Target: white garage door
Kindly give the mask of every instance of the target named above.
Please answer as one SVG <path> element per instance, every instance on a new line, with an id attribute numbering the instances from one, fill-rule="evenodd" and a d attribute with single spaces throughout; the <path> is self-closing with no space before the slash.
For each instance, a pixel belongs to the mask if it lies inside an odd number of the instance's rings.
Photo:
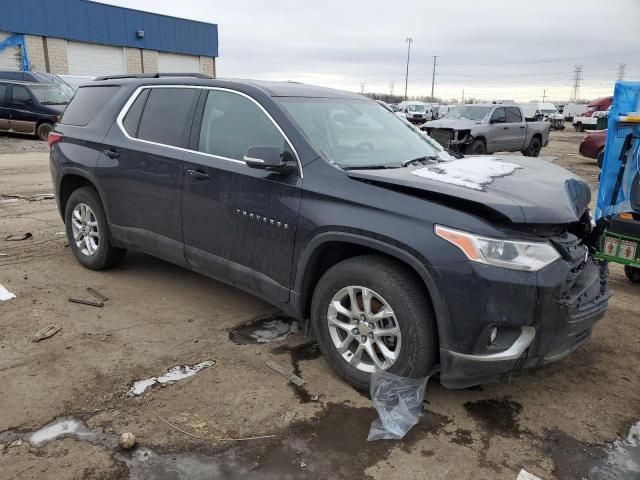
<path id="1" fill-rule="evenodd" d="M 195 73 L 200 72 L 200 60 L 198 56 L 185 55 L 179 54 L 159 52 L 158 57 L 158 71 L 162 73 L 174 72 L 183 73 Z"/>
<path id="2" fill-rule="evenodd" d="M 21 70 L 20 53 L 20 48 L 17 46 L 9 46 L 0 51 L 0 70 Z M 0 43 L 7 39 L 9 37 L 13 35 L 13 34 L 2 32 L 0 32 Z"/>
<path id="3" fill-rule="evenodd" d="M 96 76 L 126 74 L 126 66 L 124 52 L 124 48 L 92 44 L 81 43 L 68 41 L 67 48 L 69 75 L 84 76 Z"/>

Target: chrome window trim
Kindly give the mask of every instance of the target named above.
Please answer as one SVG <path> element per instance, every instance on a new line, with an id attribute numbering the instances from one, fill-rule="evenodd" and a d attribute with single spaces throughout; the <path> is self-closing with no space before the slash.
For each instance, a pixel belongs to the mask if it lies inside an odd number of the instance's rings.
<path id="1" fill-rule="evenodd" d="M 297 151 L 288 137 L 279 125 L 260 103 L 250 96 L 242 92 L 228 88 L 222 87 L 215 87 L 192 85 L 140 85 L 134 92 L 124 105 L 117 117 L 116 122 L 123 135 L 130 140 L 172 149 L 180 151 L 193 153 L 208 157 L 245 165 L 244 161 L 190 149 L 155 142 L 133 137 L 125 130 L 123 122 L 125 117 L 132 105 L 144 89 L 165 88 L 180 88 L 199 89 L 221 91 L 239 95 L 252 101 L 267 117 L 273 124 L 288 144 L 295 156 L 298 167 L 300 179 L 304 178 L 303 177 L 302 165 Z"/>

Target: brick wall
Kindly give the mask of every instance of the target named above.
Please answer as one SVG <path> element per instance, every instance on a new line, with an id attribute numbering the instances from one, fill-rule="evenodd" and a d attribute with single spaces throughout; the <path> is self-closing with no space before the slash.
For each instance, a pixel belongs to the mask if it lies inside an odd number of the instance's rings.
<path id="1" fill-rule="evenodd" d="M 144 49 L 146 50 L 142 50 L 144 73 L 158 73 L 158 52 L 154 50 L 148 50 Z"/>
<path id="2" fill-rule="evenodd" d="M 215 67 L 215 58 L 212 57 L 200 56 L 200 69 L 201 73 L 214 77 L 216 76 Z"/>
<path id="3" fill-rule="evenodd" d="M 30 65 L 31 70 L 36 71 L 43 72 L 47 71 L 44 49 L 43 37 L 35 35 L 25 35 L 25 40 L 27 55 Z"/>
<path id="4" fill-rule="evenodd" d="M 140 49 L 134 48 L 125 48 L 125 52 L 127 71 L 128 74 L 136 74 L 143 73 L 142 64 L 142 57 Z"/>
<path id="5" fill-rule="evenodd" d="M 59 74 L 68 74 L 69 71 L 68 66 L 68 61 L 66 45 L 66 40 L 52 37 L 46 37 L 45 39 L 50 73 Z"/>

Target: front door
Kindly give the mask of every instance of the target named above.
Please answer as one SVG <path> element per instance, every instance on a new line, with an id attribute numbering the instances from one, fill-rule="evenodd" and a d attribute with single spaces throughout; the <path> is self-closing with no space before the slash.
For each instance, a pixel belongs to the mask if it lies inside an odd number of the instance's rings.
<path id="1" fill-rule="evenodd" d="M 0 131 L 9 131 L 10 110 L 8 106 L 8 99 L 5 101 L 5 97 L 9 90 L 7 84 L 0 84 Z"/>
<path id="2" fill-rule="evenodd" d="M 10 115 L 9 126 L 11 131 L 22 133 L 26 133 L 30 134 L 35 133 L 36 127 L 35 115 L 33 112 L 35 101 L 28 89 L 21 85 L 13 84 L 10 89 L 9 100 Z"/>
<path id="3" fill-rule="evenodd" d="M 255 101 L 244 95 L 227 90 L 208 89 L 202 100 L 201 112 L 194 124 L 190 148 L 199 151 L 184 153 L 182 215 L 186 258 L 193 269 L 279 302 L 288 302 L 294 240 L 300 204 L 301 178 L 299 172 L 286 176 L 264 170 L 249 168 L 242 160 L 250 146 L 272 146 L 292 150 L 290 145 L 273 121 Z"/>
<path id="4" fill-rule="evenodd" d="M 488 152 L 497 152 L 506 150 L 508 143 L 506 139 L 509 127 L 505 125 L 506 123 L 506 114 L 504 108 L 500 107 L 495 109 L 490 120 L 492 128 L 489 131 L 487 135 L 487 148 Z"/>

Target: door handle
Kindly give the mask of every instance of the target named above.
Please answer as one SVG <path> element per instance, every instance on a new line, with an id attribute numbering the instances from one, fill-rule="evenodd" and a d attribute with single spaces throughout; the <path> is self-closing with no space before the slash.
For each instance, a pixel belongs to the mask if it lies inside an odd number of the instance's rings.
<path id="1" fill-rule="evenodd" d="M 190 176 L 195 178 L 197 180 L 206 180 L 210 179 L 210 175 L 200 169 L 188 169 L 187 171 L 186 169 L 186 174 Z"/>
<path id="2" fill-rule="evenodd" d="M 518 128 L 523 129 L 525 128 L 525 126 L 521 126 Z"/>
<path id="3" fill-rule="evenodd" d="M 502 128 L 505 130 L 508 130 L 510 128 L 506 126 Z"/>
<path id="4" fill-rule="evenodd" d="M 108 149 L 103 151 L 104 155 L 105 155 L 108 157 L 113 159 L 118 158 L 120 157 L 120 153 L 116 150 L 112 149 Z"/>

